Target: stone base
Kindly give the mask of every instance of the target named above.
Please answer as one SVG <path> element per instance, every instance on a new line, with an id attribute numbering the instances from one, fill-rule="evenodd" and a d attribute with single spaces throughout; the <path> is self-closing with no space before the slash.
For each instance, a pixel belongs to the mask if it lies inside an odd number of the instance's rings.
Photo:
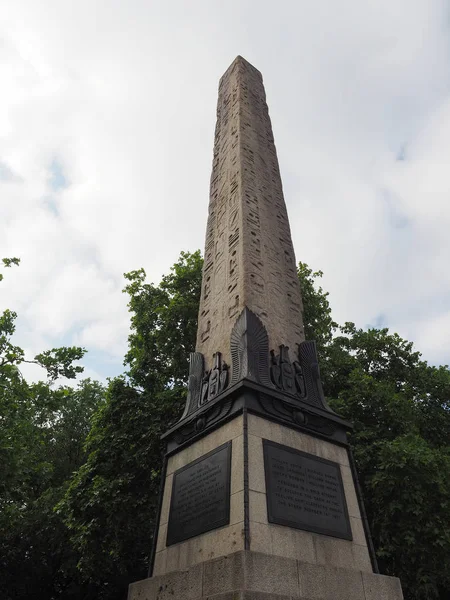
<path id="1" fill-rule="evenodd" d="M 249 551 L 241 551 L 195 565 L 185 570 L 173 572 L 139 581 L 130 585 L 128 600 L 301 600 L 402 600 L 403 596 L 399 579 L 371 573 L 306 563 L 289 558 L 273 556 Z"/>

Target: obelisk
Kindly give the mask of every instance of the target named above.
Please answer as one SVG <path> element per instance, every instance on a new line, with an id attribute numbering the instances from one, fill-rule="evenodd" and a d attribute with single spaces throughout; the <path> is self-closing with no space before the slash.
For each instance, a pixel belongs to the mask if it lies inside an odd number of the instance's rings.
<path id="1" fill-rule="evenodd" d="M 209 214 L 207 226 L 203 278 L 198 327 L 197 350 L 203 354 L 209 366 L 213 353 L 220 351 L 224 360 L 230 361 L 229 346 L 231 331 L 237 317 L 246 306 L 259 317 L 266 329 L 271 349 L 283 345 L 290 347 L 292 359 L 298 344 L 304 340 L 302 321 L 302 300 L 296 269 L 296 264 L 277 157 L 261 73 L 239 56 L 220 80 L 210 193 Z"/>
<path id="2" fill-rule="evenodd" d="M 166 445 L 161 494 L 149 578 L 130 585 L 129 600 L 230 600 L 234 599 L 271 600 L 401 600 L 402 594 L 398 579 L 379 575 L 347 436 L 351 425 L 328 408 L 323 393 L 314 341 L 304 341 L 301 293 L 277 158 L 261 73 L 241 57 L 237 57 L 220 81 L 203 276 L 196 351 L 191 354 L 186 406 L 179 422 L 163 435 Z"/>

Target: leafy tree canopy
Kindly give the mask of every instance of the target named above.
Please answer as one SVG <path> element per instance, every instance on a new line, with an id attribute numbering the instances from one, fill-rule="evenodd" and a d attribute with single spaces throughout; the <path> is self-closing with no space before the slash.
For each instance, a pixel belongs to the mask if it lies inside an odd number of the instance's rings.
<path id="1" fill-rule="evenodd" d="M 11 345 L 15 313 L 7 313 L 0 325 L 1 358 L 0 383 L 5 391 L 4 408 L 8 419 L 0 422 L 8 435 L 3 437 L 0 458 L 6 477 L 0 482 L 3 506 L 1 531 L 11 531 L 0 540 L 0 575 L 23 562 L 43 565 L 41 587 L 47 595 L 32 596 L 37 584 L 31 580 L 22 596 L 30 597 L 122 600 L 129 582 L 146 576 L 156 512 L 162 449 L 160 436 L 181 414 L 185 398 L 189 351 L 194 350 L 201 281 L 202 258 L 198 253 L 184 253 L 158 286 L 147 282 L 143 269 L 125 274 L 131 321 L 125 376 L 110 381 L 106 394 L 96 382 L 85 381 L 75 390 L 51 386 L 56 376 L 71 373 L 70 353 L 53 351 L 34 358 L 47 370 L 47 381 L 28 386 L 20 374 L 21 350 Z M 411 344 L 387 329 L 361 329 L 350 323 L 339 326 L 333 319 L 328 295 L 319 284 L 322 273 L 300 263 L 298 271 L 303 293 L 306 338 L 317 340 L 325 392 L 333 408 L 355 425 L 351 438 L 381 572 L 400 576 L 407 600 L 446 600 L 450 589 L 450 412 L 450 369 L 428 365 Z"/>
<path id="2" fill-rule="evenodd" d="M 0 317 L 0 576 L 4 598 L 44 598 L 71 597 L 72 592 L 78 594 L 83 587 L 77 584 L 76 557 L 71 549 L 67 528 L 53 509 L 64 493 L 69 479 L 85 460 L 83 444 L 90 427 L 90 417 L 104 398 L 104 390 L 100 384 L 88 379 L 79 383 L 76 389 L 66 386 L 52 387 L 59 376 L 73 379 L 83 368 L 72 363 L 81 358 L 85 351 L 81 348 L 59 348 L 44 352 L 30 360 L 26 359 L 24 351 L 12 341 L 15 330 L 16 313 L 7 309 Z M 20 368 L 26 361 L 41 365 L 47 381 L 30 384 L 23 378 Z M 19 264 L 19 259 L 3 259 L 4 266 L 8 267 Z"/>
<path id="3" fill-rule="evenodd" d="M 147 283 L 144 269 L 125 274 L 127 284 L 124 291 L 129 295 L 129 308 L 131 315 L 131 330 L 125 364 L 129 368 L 126 377 L 117 378 L 110 383 L 105 404 L 96 414 L 86 444 L 88 459 L 73 480 L 60 509 L 72 534 L 72 540 L 81 557 L 79 567 L 85 580 L 97 586 L 99 598 L 111 600 L 125 597 L 127 585 L 131 581 L 145 577 L 148 568 L 158 500 L 163 447 L 159 436 L 180 416 L 185 402 L 189 352 L 194 351 L 201 284 L 202 261 L 200 252 L 184 253 L 158 286 Z"/>
<path id="4" fill-rule="evenodd" d="M 354 432 L 349 436 L 357 464 L 370 526 L 375 545 L 381 572 L 400 577 L 406 598 L 413 600 L 446 599 L 450 591 L 450 373 L 447 366 L 429 366 L 411 344 L 386 328 L 362 330 L 350 322 L 340 327 L 333 322 L 327 294 L 315 283 L 321 272 L 313 273 L 306 265 L 300 264 L 299 275 L 305 299 L 305 319 L 308 335 L 317 338 L 325 392 L 334 410 L 354 424 Z"/>

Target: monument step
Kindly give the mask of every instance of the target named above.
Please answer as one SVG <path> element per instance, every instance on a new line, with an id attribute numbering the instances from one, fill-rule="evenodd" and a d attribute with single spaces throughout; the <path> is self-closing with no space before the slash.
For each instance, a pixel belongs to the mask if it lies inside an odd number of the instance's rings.
<path id="1" fill-rule="evenodd" d="M 403 600 L 400 582 L 397 578 L 377 574 L 305 563 L 293 559 L 268 555 L 250 551 L 241 551 L 196 565 L 188 569 L 150 578 L 131 584 L 127 600 L 283 600 Z"/>

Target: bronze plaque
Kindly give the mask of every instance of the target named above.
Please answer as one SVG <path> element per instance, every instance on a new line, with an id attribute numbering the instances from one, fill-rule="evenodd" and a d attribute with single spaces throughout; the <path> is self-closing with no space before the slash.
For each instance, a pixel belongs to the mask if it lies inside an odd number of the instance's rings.
<path id="1" fill-rule="evenodd" d="M 231 463 L 231 443 L 230 441 L 178 470 L 174 474 L 166 545 L 169 546 L 214 529 L 228 524 L 230 516 L 230 485 Z"/>
<path id="2" fill-rule="evenodd" d="M 269 522 L 340 538 L 352 540 L 351 530 L 339 464 L 263 439 L 268 518 Z"/>

